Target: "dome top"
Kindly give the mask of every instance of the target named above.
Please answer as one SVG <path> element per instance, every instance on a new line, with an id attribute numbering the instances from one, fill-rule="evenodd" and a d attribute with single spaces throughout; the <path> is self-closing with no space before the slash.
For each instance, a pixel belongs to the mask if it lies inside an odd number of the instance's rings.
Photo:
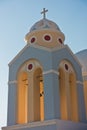
<path id="1" fill-rule="evenodd" d="M 76 54 L 76 55 L 78 59 L 82 65 L 82 73 L 85 74 L 87 73 L 87 49 L 81 51 L 77 53 Z"/>
<path id="2" fill-rule="evenodd" d="M 50 29 L 60 31 L 60 29 L 56 23 L 52 21 L 45 18 L 41 19 L 41 20 L 37 22 L 31 27 L 30 32 L 37 30 L 41 30 Z"/>
<path id="3" fill-rule="evenodd" d="M 41 47 L 42 45 L 42 47 L 51 48 L 49 49 L 56 47 L 62 47 L 64 44 L 65 37 L 63 33 L 62 33 L 60 29 L 56 23 L 52 21 L 47 19 L 45 15 L 47 14 L 45 13 L 49 10 L 45 10 L 45 7 L 41 13 L 42 15 L 43 13 L 43 18 L 37 22 L 31 27 L 29 31 L 26 35 L 25 37 L 25 41 L 32 46 L 32 45 L 36 46 L 37 45 Z"/>
<path id="4" fill-rule="evenodd" d="M 48 29 L 60 31 L 60 30 L 57 24 L 50 20 L 46 19 L 46 12 L 48 12 L 48 9 L 47 11 L 44 7 L 43 9 L 44 10 L 40 13 L 43 14 L 43 19 L 41 19 L 41 20 L 37 22 L 31 27 L 30 32 L 37 30 L 43 30 Z"/>

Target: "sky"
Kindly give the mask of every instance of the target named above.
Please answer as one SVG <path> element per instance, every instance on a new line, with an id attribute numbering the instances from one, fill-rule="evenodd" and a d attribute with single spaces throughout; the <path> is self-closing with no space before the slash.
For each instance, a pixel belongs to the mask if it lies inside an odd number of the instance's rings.
<path id="1" fill-rule="evenodd" d="M 0 62 L 1 60 L 0 65 L 0 129 L 2 126 L 6 126 L 7 118 L 7 110 L 8 90 L 8 85 L 9 69 L 8 64 L 20 51 L 26 44 L 24 41 L 24 38 L 27 32 L 28 34 L 29 30 L 33 24 L 43 18 L 42 17 L 41 12 L 43 8 L 49 9 L 46 15 L 47 19 L 49 19 L 53 21 L 59 26 L 61 30 L 65 35 L 65 40 L 64 44 L 66 44 L 70 47 L 73 52 L 74 53 L 75 53 L 84 49 L 87 49 L 87 0 L 0 0 Z"/>

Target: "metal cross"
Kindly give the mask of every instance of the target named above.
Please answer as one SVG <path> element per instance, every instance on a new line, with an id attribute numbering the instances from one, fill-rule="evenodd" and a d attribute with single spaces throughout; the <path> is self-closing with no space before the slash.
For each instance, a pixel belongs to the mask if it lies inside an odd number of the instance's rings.
<path id="1" fill-rule="evenodd" d="M 43 18 L 46 18 L 46 12 L 47 12 L 49 11 L 44 9 L 46 8 L 43 8 L 43 11 L 40 13 L 43 14 Z"/>

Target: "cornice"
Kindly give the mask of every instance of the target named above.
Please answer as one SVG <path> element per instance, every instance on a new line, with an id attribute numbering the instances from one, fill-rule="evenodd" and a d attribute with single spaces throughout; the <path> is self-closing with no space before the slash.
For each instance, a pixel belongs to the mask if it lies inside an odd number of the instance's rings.
<path id="1" fill-rule="evenodd" d="M 12 80 L 14 81 L 8 81 L 8 85 L 13 84 L 17 84 L 17 80 Z"/>
<path id="2" fill-rule="evenodd" d="M 24 124 L 20 124 L 11 126 L 3 127 L 2 130 L 17 130 L 15 129 L 19 130 L 18 129 L 30 128 L 35 127 L 44 126 L 56 124 L 56 119 L 52 120 L 44 121 L 35 122 Z"/>
<path id="3" fill-rule="evenodd" d="M 81 81 L 76 81 L 77 84 L 83 85 L 83 82 Z"/>
<path id="4" fill-rule="evenodd" d="M 44 71 L 43 74 L 44 75 L 48 74 L 53 73 L 57 75 L 59 75 L 59 72 L 55 70 L 51 69 L 53 70 Z M 8 85 L 13 84 L 17 84 L 17 80 L 10 80 L 12 81 L 8 81 Z"/>
<path id="5" fill-rule="evenodd" d="M 44 71 L 43 74 L 44 75 L 51 73 L 53 73 L 59 75 L 59 72 L 55 70 L 51 69 L 53 70 Z"/>

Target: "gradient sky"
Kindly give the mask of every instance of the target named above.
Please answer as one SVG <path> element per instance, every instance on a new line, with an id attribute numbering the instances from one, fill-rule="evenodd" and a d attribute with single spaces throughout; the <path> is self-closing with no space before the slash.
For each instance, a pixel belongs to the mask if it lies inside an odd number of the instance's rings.
<path id="1" fill-rule="evenodd" d="M 0 0 L 0 60 L 1 58 L 0 67 L 0 127 L 5 126 L 6 126 L 7 116 L 7 103 L 8 87 L 7 82 L 8 84 L 8 64 L 26 44 L 24 41 L 24 37 L 25 35 L 29 30 L 32 25 L 39 20 L 43 18 L 42 17 L 40 13 L 44 7 L 49 10 L 47 13 L 47 18 L 57 23 L 61 30 L 65 35 L 66 41 L 65 39 L 65 44 L 69 44 L 68 45 L 74 53 L 84 49 L 87 49 L 87 0 Z"/>

